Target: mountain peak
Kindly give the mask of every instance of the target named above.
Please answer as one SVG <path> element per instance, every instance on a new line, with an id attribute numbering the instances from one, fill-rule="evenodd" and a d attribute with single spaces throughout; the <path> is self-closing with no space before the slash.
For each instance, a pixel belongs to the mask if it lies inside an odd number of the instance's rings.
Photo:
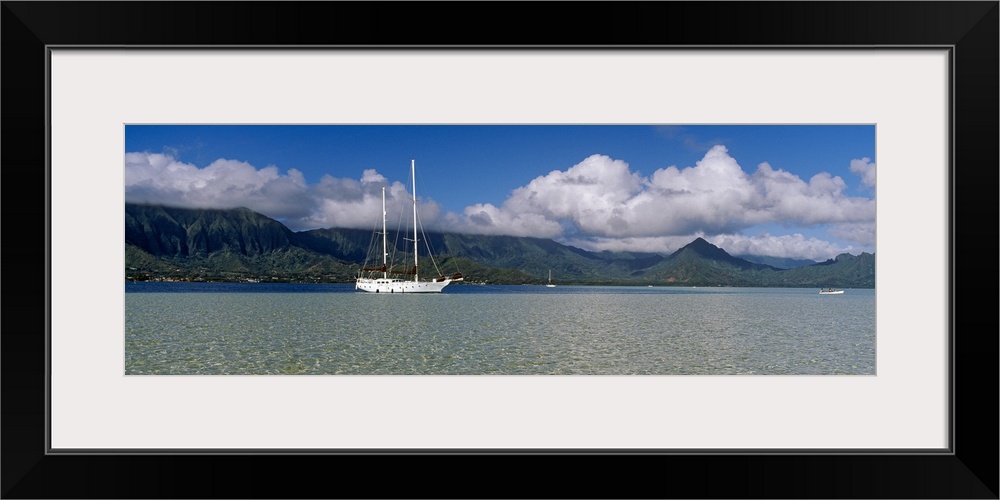
<path id="1" fill-rule="evenodd" d="M 720 262 L 725 262 L 741 269 L 762 269 L 766 268 L 776 270 L 773 266 L 762 264 L 757 264 L 731 255 L 723 249 L 712 244 L 700 237 L 673 253 L 668 259 L 677 260 L 705 259 Z"/>
<path id="2" fill-rule="evenodd" d="M 678 254 L 686 250 L 689 250 L 702 255 L 715 258 L 732 258 L 729 254 L 722 249 L 710 243 L 706 240 L 700 237 L 698 237 L 690 243 L 679 249 L 673 254 Z"/>

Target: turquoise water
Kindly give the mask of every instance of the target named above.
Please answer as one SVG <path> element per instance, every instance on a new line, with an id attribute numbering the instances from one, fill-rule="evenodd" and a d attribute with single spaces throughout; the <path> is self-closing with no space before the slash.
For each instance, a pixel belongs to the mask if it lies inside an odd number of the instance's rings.
<path id="1" fill-rule="evenodd" d="M 874 375 L 876 371 L 875 292 L 870 289 L 851 289 L 842 295 L 820 296 L 817 289 L 745 288 L 477 286 L 452 284 L 441 294 L 386 295 L 355 292 L 353 285 L 310 284 L 125 283 L 125 375 L 546 375 Z"/>

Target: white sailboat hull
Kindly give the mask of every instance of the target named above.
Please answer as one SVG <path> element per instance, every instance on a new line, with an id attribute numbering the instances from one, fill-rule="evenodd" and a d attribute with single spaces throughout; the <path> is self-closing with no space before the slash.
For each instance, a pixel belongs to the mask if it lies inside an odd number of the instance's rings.
<path id="1" fill-rule="evenodd" d="M 356 282 L 356 290 L 371 293 L 436 293 L 441 291 L 454 280 L 449 278 L 438 281 L 412 281 L 393 279 L 379 279 L 359 278 Z"/>
<path id="2" fill-rule="evenodd" d="M 824 295 L 837 295 L 842 294 L 845 292 L 842 290 L 838 290 L 834 291 L 820 291 L 819 294 Z"/>

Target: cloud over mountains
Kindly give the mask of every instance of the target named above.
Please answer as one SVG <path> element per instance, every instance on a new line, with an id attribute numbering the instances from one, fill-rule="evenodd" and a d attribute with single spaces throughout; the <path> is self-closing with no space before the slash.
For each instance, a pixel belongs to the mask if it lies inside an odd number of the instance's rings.
<path id="1" fill-rule="evenodd" d="M 447 211 L 428 196 L 421 195 L 420 216 L 425 227 L 460 232 L 553 238 L 586 249 L 668 252 L 700 236 L 736 254 L 757 253 L 783 257 L 822 259 L 850 249 L 795 230 L 822 226 L 831 236 L 866 247 L 874 243 L 875 200 L 848 194 L 857 191 L 845 179 L 822 172 L 807 180 L 763 162 L 752 172 L 745 171 L 722 145 L 713 146 L 694 166 L 662 168 L 645 177 L 632 170 L 626 161 L 596 154 L 562 170 L 556 169 L 513 190 L 500 207 L 484 202 L 465 207 L 460 213 Z M 364 170 L 360 179 L 324 177 L 310 186 L 299 171 L 291 168 L 283 175 L 275 165 L 259 168 L 239 160 L 219 159 L 203 167 L 178 161 L 169 155 L 135 152 L 125 154 L 126 201 L 196 208 L 228 208 L 243 206 L 281 221 L 294 230 L 333 227 L 373 228 L 379 221 L 383 186 L 391 224 L 411 202 L 407 185 L 389 180 L 374 170 Z M 851 160 L 850 171 L 858 176 L 854 186 L 873 191 L 876 165 L 868 158 Z M 761 227 L 789 229 L 778 236 L 755 229 Z"/>

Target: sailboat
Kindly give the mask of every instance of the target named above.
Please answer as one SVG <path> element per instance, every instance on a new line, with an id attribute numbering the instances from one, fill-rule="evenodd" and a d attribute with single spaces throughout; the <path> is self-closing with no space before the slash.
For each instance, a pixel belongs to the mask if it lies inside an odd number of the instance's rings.
<path id="1" fill-rule="evenodd" d="M 551 270 L 549 270 L 549 281 L 547 285 L 545 286 L 552 288 L 552 287 L 556 287 L 556 285 L 552 283 Z"/>
<path id="2" fill-rule="evenodd" d="M 389 250 L 386 224 L 385 187 L 382 188 L 382 243 L 380 248 L 382 256 L 381 267 L 367 267 L 368 261 L 360 270 L 356 282 L 356 290 L 371 293 L 430 293 L 441 292 L 445 287 L 454 282 L 463 281 L 463 277 L 460 272 L 449 276 L 444 276 L 438 271 L 439 276 L 429 281 L 421 281 L 419 276 L 418 255 L 418 227 L 415 170 L 415 160 L 411 160 L 411 174 L 413 186 L 413 266 L 411 270 L 401 271 L 392 269 L 389 259 Z M 399 277 L 412 275 L 412 279 Z"/>

